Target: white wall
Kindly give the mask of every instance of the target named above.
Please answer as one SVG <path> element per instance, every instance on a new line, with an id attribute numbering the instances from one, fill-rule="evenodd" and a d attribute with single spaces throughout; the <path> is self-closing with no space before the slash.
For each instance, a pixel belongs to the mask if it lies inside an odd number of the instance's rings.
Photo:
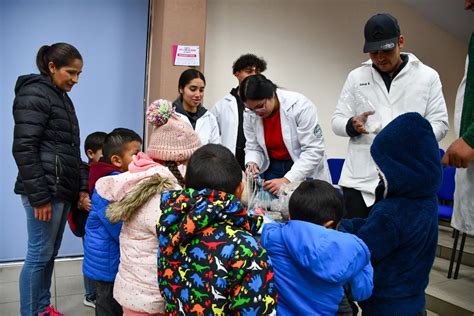
<path id="1" fill-rule="evenodd" d="M 349 71 L 358 66 L 369 57 L 362 53 L 363 40 L 363 28 L 368 18 L 374 14 L 381 12 L 388 12 L 397 17 L 406 42 L 404 51 L 412 52 L 426 64 L 436 69 L 440 74 L 451 123 L 457 86 L 462 78 L 468 38 L 464 42 L 449 34 L 427 20 L 401 1 L 322 0 L 208 0 L 208 8 L 206 38 L 205 72 L 207 83 L 205 101 L 206 107 L 210 108 L 219 99 L 237 85 L 237 81 L 232 74 L 232 62 L 242 54 L 250 52 L 265 58 L 268 63 L 268 68 L 265 75 L 281 87 L 303 93 L 316 104 L 326 143 L 328 157 L 344 157 L 346 152 L 347 139 L 333 135 L 330 124 L 331 117 L 344 82 Z M 452 127 L 441 145 L 445 149 L 454 138 Z M 463 1 L 453 1 L 461 13 L 463 9 Z"/>

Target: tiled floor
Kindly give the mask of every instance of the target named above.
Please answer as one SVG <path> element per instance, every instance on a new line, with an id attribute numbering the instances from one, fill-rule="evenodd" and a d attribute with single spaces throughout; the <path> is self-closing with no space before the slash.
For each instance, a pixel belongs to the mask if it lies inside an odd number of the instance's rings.
<path id="1" fill-rule="evenodd" d="M 439 229 L 439 233 L 438 244 L 447 247 L 452 247 L 453 242 L 452 233 L 452 228 L 450 227 L 440 226 Z M 474 237 L 472 236 L 467 236 L 464 248 L 464 251 L 471 254 L 474 254 Z M 461 240 L 461 236 L 460 235 L 457 247 L 459 248 Z"/>
<path id="2" fill-rule="evenodd" d="M 83 295 L 82 260 L 77 258 L 72 259 L 62 259 L 56 262 L 55 268 L 55 272 L 51 291 L 53 296 L 52 303 L 56 306 L 58 310 L 69 316 L 90 316 L 94 315 L 94 310 L 83 305 Z M 430 277 L 430 283 L 426 292 L 428 296 L 434 297 L 441 301 L 458 306 L 466 311 L 472 311 L 468 313 L 458 315 L 471 314 L 474 312 L 474 302 L 472 294 L 474 291 L 474 268 L 463 265 L 461 266 L 459 280 L 446 279 L 449 261 L 444 259 L 436 258 Z M 21 268 L 21 264 L 15 264 L 11 265 L 0 265 L 0 316 L 19 315 L 18 278 Z M 455 315 L 450 312 L 445 312 L 446 308 L 436 306 L 432 308 L 432 312 L 428 312 L 428 316 L 441 315 Z"/>
<path id="3" fill-rule="evenodd" d="M 473 298 L 474 288 L 474 268 L 468 266 L 462 265 L 460 269 L 458 278 L 457 280 L 451 279 L 447 279 L 447 274 L 449 263 L 449 261 L 441 258 L 436 258 L 430 274 L 430 282 L 426 291 L 427 295 L 435 297 L 453 305 L 458 306 L 474 315 L 474 302 Z"/>
<path id="4" fill-rule="evenodd" d="M 53 281 L 51 289 L 52 297 L 51 301 L 56 307 L 60 311 L 69 316 L 90 316 L 94 315 L 94 309 L 83 305 L 83 297 L 84 293 L 82 271 L 82 259 L 67 259 L 56 261 Z M 21 264 L 0 266 L 0 316 L 19 315 L 19 292 L 18 277 L 21 270 Z"/>
<path id="5" fill-rule="evenodd" d="M 439 226 L 438 245 L 438 251 L 437 256 L 440 256 L 446 259 L 451 259 L 451 250 L 453 245 L 452 228 L 444 226 Z M 465 241 L 464 252 L 462 259 L 463 263 L 468 264 L 466 265 L 474 266 L 474 236 L 467 236 Z M 457 249 L 459 249 L 461 241 L 461 235 L 458 241 Z"/>

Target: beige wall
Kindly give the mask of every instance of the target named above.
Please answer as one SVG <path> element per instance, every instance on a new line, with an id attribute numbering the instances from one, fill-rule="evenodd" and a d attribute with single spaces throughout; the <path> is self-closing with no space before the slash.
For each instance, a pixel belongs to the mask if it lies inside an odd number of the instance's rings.
<path id="1" fill-rule="evenodd" d="M 316 105 L 325 137 L 328 157 L 342 157 L 346 154 L 347 139 L 334 135 L 331 129 L 330 122 L 340 91 L 349 71 L 357 66 L 369 57 L 362 53 L 363 37 L 363 26 L 368 18 L 377 12 L 389 12 L 397 17 L 406 41 L 405 51 L 412 52 L 426 64 L 436 69 L 439 73 L 442 81 L 445 98 L 447 102 L 451 125 L 456 91 L 463 74 L 467 44 L 445 32 L 422 17 L 401 1 L 312 0 L 207 0 L 207 15 L 205 73 L 207 82 L 205 104 L 209 108 L 238 83 L 232 73 L 231 67 L 234 60 L 242 54 L 251 52 L 264 57 L 268 63 L 267 77 L 283 88 L 300 92 L 310 98 Z M 445 149 L 454 138 L 451 126 L 449 135 L 440 143 Z M 461 1 L 458 9 L 462 11 Z"/>
<path id="2" fill-rule="evenodd" d="M 206 0 L 153 0 L 152 5 L 152 14 L 148 69 L 148 93 L 146 103 L 147 104 L 156 99 L 167 99 L 173 101 L 178 95 L 178 80 L 181 73 L 189 67 L 179 66 L 173 66 L 172 61 L 172 44 L 192 45 L 196 45 L 200 46 L 201 66 L 196 68 L 202 70 L 204 66 L 206 26 Z M 150 131 L 149 125 L 146 131 L 146 139 Z"/>

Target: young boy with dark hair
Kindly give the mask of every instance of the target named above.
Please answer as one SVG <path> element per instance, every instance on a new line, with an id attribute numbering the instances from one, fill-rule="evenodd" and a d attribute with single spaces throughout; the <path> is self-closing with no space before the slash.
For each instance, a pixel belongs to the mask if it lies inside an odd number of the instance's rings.
<path id="1" fill-rule="evenodd" d="M 107 136 L 107 133 L 99 131 L 92 133 L 87 136 L 84 143 L 84 150 L 88 158 L 89 164 L 92 162 L 98 162 L 102 156 L 102 151 L 104 142 Z"/>
<path id="2" fill-rule="evenodd" d="M 78 237 L 82 237 L 84 243 L 85 226 L 91 207 L 90 193 L 88 191 L 89 169 L 91 162 L 98 162 L 102 155 L 102 147 L 107 133 L 98 131 L 90 134 L 86 138 L 84 145 L 84 150 L 88 158 L 88 163 L 82 162 L 80 171 L 81 184 L 81 188 L 85 188 L 85 191 L 81 191 L 79 194 L 79 199 L 77 204 L 72 206 L 68 216 L 68 222 L 72 232 Z M 95 308 L 96 293 L 95 282 L 84 275 L 84 285 L 85 293 L 83 303 L 87 306 Z"/>
<path id="3" fill-rule="evenodd" d="M 133 156 L 140 151 L 142 143 L 141 137 L 133 131 L 125 128 L 118 128 L 106 135 L 102 149 L 103 155 L 100 162 L 91 163 L 89 179 L 89 189 L 92 195 L 92 207 L 86 225 L 86 232 L 84 244 L 84 251 L 83 272 L 86 277 L 96 280 L 96 315 L 123 315 L 122 307 L 113 299 L 113 286 L 120 259 L 119 238 L 122 223 L 111 224 L 106 217 L 106 210 L 111 199 L 109 188 L 101 184 L 100 179 L 105 176 L 114 175 L 127 171 Z"/>
<path id="4" fill-rule="evenodd" d="M 267 63 L 264 59 L 253 54 L 243 54 L 234 63 L 232 67 L 232 72 L 238 81 L 238 86 L 232 89 L 229 93 L 216 103 L 210 111 L 215 115 L 220 129 L 222 144 L 230 150 L 235 156 L 240 165 L 242 170 L 245 170 L 245 154 L 244 150 L 246 141 L 243 129 L 243 114 L 245 107 L 239 95 L 239 87 L 242 81 L 247 77 L 251 75 L 259 74 L 265 71 L 267 67 Z"/>
<path id="5" fill-rule="evenodd" d="M 163 193 L 161 207 L 163 212 L 157 227 L 159 239 L 158 274 L 159 287 L 166 304 L 165 311 L 173 315 L 235 315 L 266 315 L 274 312 L 277 294 L 273 281 L 273 270 L 266 252 L 251 234 L 256 233 L 262 223 L 262 217 L 249 217 L 239 198 L 243 190 L 242 171 L 231 151 L 221 145 L 207 144 L 194 152 L 189 161 L 185 179 L 185 189 Z"/>
<path id="6" fill-rule="evenodd" d="M 68 215 L 68 222 L 71 229 L 74 234 L 79 237 L 83 237 L 85 234 L 85 225 L 91 206 L 91 202 L 90 197 L 92 193 L 88 191 L 89 175 L 90 164 L 93 162 L 98 162 L 102 155 L 102 147 L 107 133 L 103 132 L 95 132 L 87 136 L 84 145 L 84 150 L 88 158 L 88 162 L 87 163 L 83 161 L 80 168 L 80 176 L 81 188 L 85 188 L 79 192 L 79 197 L 78 202 L 71 207 L 71 211 Z M 85 305 L 93 307 L 93 301 L 96 299 L 90 297 L 86 295 L 88 299 L 87 304 L 84 300 Z M 95 297 L 94 293 L 93 297 Z"/>
<path id="7" fill-rule="evenodd" d="M 81 187 L 87 187 L 88 189 L 89 179 L 90 165 L 99 161 L 102 156 L 102 146 L 108 133 L 98 131 L 87 136 L 84 145 L 84 150 L 88 158 L 88 162 L 82 162 L 80 175 L 81 179 Z M 85 233 L 85 225 L 91 206 L 91 201 L 90 199 L 92 192 L 86 191 L 81 191 L 80 194 L 77 209 L 85 212 L 77 212 L 78 218 L 71 218 L 72 224 L 71 228 L 76 236 L 83 237 Z M 83 213 L 87 216 L 84 218 Z"/>
<path id="8" fill-rule="evenodd" d="M 359 303 L 364 315 L 425 315 L 425 290 L 428 284 L 430 271 L 436 254 L 438 227 L 438 206 L 437 195 L 442 179 L 442 169 L 439 156 L 439 149 L 433 129 L 429 122 L 418 113 L 407 113 L 397 117 L 384 128 L 375 138 L 370 150 L 371 154 L 385 185 L 383 199 L 375 204 L 366 219 L 358 218 L 342 221 L 341 229 L 355 234 L 366 243 L 371 253 L 371 259 L 374 269 L 374 287 L 372 296 L 367 300 Z"/>
<path id="9" fill-rule="evenodd" d="M 284 224 L 274 223 L 266 224 L 263 228 L 261 243 L 267 250 L 275 272 L 275 281 L 279 294 L 279 300 L 277 308 L 278 314 L 287 315 L 334 315 L 337 311 L 345 296 L 343 287 L 347 282 L 351 288 L 353 299 L 358 300 L 366 299 L 371 295 L 373 270 L 370 263 L 370 254 L 364 242 L 355 236 L 350 234 L 340 232 L 336 230 L 342 217 L 344 210 L 342 198 L 337 190 L 328 183 L 320 180 L 309 180 L 301 183 L 291 196 L 289 203 L 290 222 Z"/>

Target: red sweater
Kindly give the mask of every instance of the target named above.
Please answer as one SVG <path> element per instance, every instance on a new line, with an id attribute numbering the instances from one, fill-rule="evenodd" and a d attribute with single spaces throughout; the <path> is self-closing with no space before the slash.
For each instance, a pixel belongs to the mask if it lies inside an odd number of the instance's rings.
<path id="1" fill-rule="evenodd" d="M 264 135 L 266 147 L 270 158 L 280 160 L 290 160 L 291 157 L 285 145 L 283 140 L 281 123 L 280 116 L 280 111 L 278 110 L 269 117 L 263 119 Z"/>
<path id="2" fill-rule="evenodd" d="M 111 164 L 102 162 L 93 162 L 90 164 L 89 177 L 89 193 L 91 198 L 92 198 L 92 194 L 95 187 L 95 183 L 101 178 L 110 174 L 113 172 L 120 172 L 120 169 Z"/>

